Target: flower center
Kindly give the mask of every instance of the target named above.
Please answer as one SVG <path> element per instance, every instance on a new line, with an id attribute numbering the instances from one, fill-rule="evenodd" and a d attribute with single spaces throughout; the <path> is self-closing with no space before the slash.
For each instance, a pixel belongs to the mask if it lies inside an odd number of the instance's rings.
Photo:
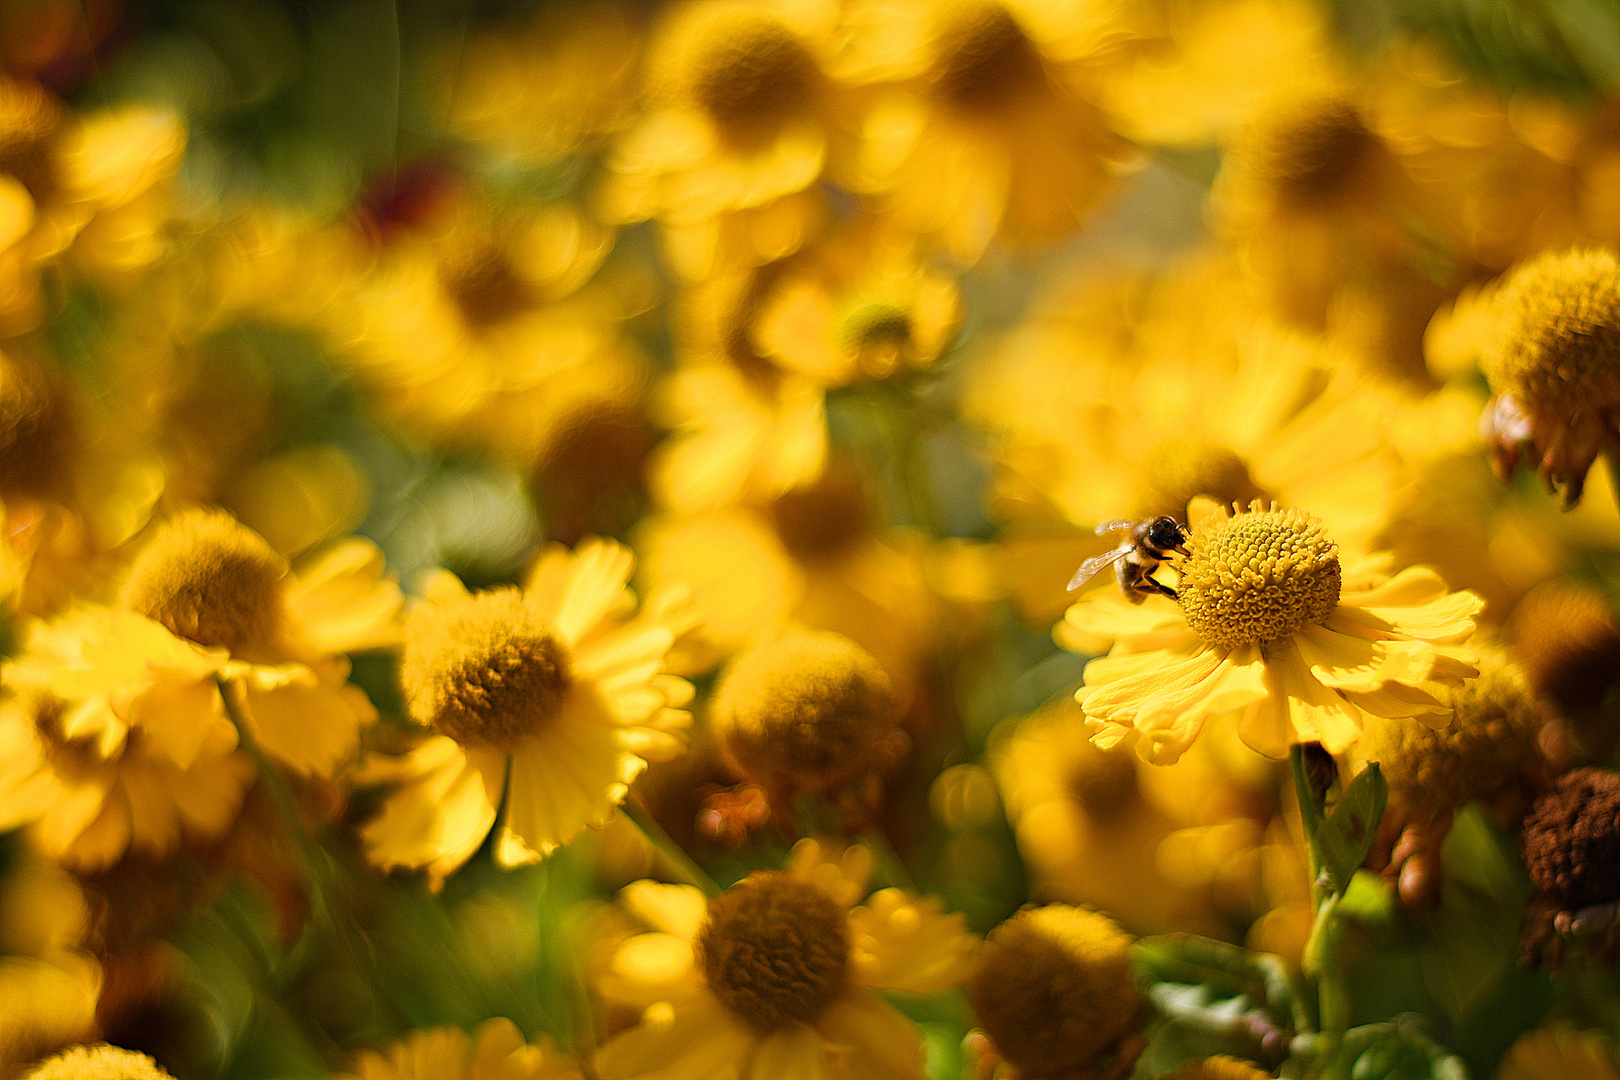
<path id="1" fill-rule="evenodd" d="M 761 12 L 738 9 L 716 19 L 704 29 L 690 72 L 691 95 L 728 134 L 743 137 L 770 129 L 806 106 L 814 93 L 819 68 L 805 45 L 781 22 Z"/>
<path id="2" fill-rule="evenodd" d="M 1129 936 L 1103 914 L 1059 904 L 1023 911 L 997 928 L 987 943 L 981 963 L 967 989 L 976 1016 L 1002 1056 L 1022 1075 L 1047 1077 L 1089 1074 L 1090 1067 L 1133 1025 L 1140 1005 L 1129 968 Z"/>
<path id="3" fill-rule="evenodd" d="M 74 431 L 67 396 L 43 371 L 33 365 L 0 358 L 0 496 L 44 495 L 57 488 L 72 454 Z"/>
<path id="4" fill-rule="evenodd" d="M 171 1076 L 147 1055 L 102 1043 L 72 1047 L 44 1061 L 27 1073 L 24 1080 L 172 1080 Z"/>
<path id="5" fill-rule="evenodd" d="M 1188 626 L 1207 643 L 1226 648 L 1275 641 L 1328 618 L 1336 608 L 1340 593 L 1341 571 L 1336 545 L 1322 535 L 1319 521 L 1298 510 L 1261 510 L 1257 500 L 1248 511 L 1193 535 L 1188 542 L 1190 554 L 1179 563 L 1178 595 Z"/>
<path id="6" fill-rule="evenodd" d="M 1163 440 L 1149 449 L 1142 458 L 1136 474 L 1142 478 L 1135 515 L 1143 518 L 1166 515 L 1182 520 L 1191 499 L 1199 495 L 1209 496 L 1225 506 L 1234 503 L 1245 505 L 1264 494 L 1253 480 L 1243 459 L 1227 446 L 1213 440 L 1194 436 Z"/>
<path id="7" fill-rule="evenodd" d="M 534 305 L 536 299 L 532 287 L 514 268 L 503 252 L 494 243 L 479 243 L 467 250 L 453 253 L 443 258 L 440 264 L 440 278 L 447 292 L 470 326 L 476 329 L 498 325 Z"/>
<path id="8" fill-rule="evenodd" d="M 770 513 L 784 546 L 797 560 L 808 561 L 831 558 L 843 553 L 871 530 L 872 514 L 861 477 L 857 469 L 835 466 L 830 467 L 814 483 L 789 490 L 771 502 Z"/>
<path id="9" fill-rule="evenodd" d="M 838 328 L 839 339 L 846 353 L 855 358 L 862 374 L 875 378 L 882 378 L 892 374 L 912 345 L 913 329 L 911 315 L 898 305 L 884 301 L 869 301 L 852 308 L 842 319 Z"/>
<path id="10" fill-rule="evenodd" d="M 1136 806 L 1139 798 L 1139 781 L 1133 754 L 1104 750 L 1086 742 L 1074 748 L 1074 755 L 1067 774 L 1067 790 L 1089 817 L 1102 822 L 1117 819 Z"/>
<path id="11" fill-rule="evenodd" d="M 1255 134 L 1250 150 L 1257 179 L 1284 201 L 1296 205 L 1317 204 L 1329 200 L 1354 183 L 1356 177 L 1380 146 L 1377 136 L 1369 130 L 1352 102 L 1335 97 L 1293 106 Z"/>
<path id="12" fill-rule="evenodd" d="M 1620 407 L 1620 263 L 1612 253 L 1598 248 L 1546 253 L 1516 268 L 1492 301 L 1493 332 L 1488 339 L 1482 366 L 1494 391 L 1513 394 L 1534 413 L 1564 418 L 1598 409 Z"/>
<path id="13" fill-rule="evenodd" d="M 749 649 L 737 658 L 717 688 L 711 710 L 717 736 L 725 753 L 747 778 L 768 786 L 826 791 L 870 768 L 872 750 L 894 725 L 890 679 L 872 655 L 842 635 L 825 631 L 788 630 Z"/>
<path id="14" fill-rule="evenodd" d="M 411 717 L 466 745 L 508 750 L 522 738 L 540 732 L 557 714 L 572 681 L 566 649 L 517 589 L 508 588 L 481 593 L 447 609 L 423 608 L 408 621 L 401 674 Z"/>
<path id="15" fill-rule="evenodd" d="M 176 635 L 209 647 L 223 648 L 235 653 L 273 645 L 279 636 L 284 620 L 283 580 L 289 571 L 285 560 L 263 538 L 223 511 L 193 510 L 165 522 L 135 560 L 119 601 L 125 608 L 158 621 Z"/>
<path id="16" fill-rule="evenodd" d="M 958 5 L 939 20 L 934 33 L 935 60 L 932 69 L 933 90 L 941 99 L 968 112 L 995 108 L 1035 83 L 1042 73 L 1040 56 L 1018 22 L 1002 3 L 973 0 Z"/>
<path id="17" fill-rule="evenodd" d="M 792 1021 L 813 1021 L 847 986 L 851 944 L 846 911 L 831 897 L 812 884 L 779 872 L 758 872 L 709 902 L 707 918 L 695 942 L 697 956 L 710 990 L 731 1011 L 761 1032 L 773 1031 Z"/>

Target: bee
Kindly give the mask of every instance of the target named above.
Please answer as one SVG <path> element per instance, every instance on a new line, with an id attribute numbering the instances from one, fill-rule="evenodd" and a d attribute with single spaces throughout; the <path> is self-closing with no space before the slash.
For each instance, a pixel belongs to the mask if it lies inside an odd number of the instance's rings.
<path id="1" fill-rule="evenodd" d="M 1136 521 L 1117 520 L 1100 523 L 1095 530 L 1099 535 L 1115 531 L 1127 531 L 1127 535 L 1113 551 L 1087 560 L 1079 567 L 1068 585 L 1069 590 L 1076 589 L 1109 565 L 1113 565 L 1122 591 L 1134 603 L 1141 603 L 1148 595 L 1161 595 L 1176 599 L 1175 591 L 1150 576 L 1171 553 L 1189 554 L 1184 542 L 1188 534 L 1187 528 L 1168 515 Z"/>

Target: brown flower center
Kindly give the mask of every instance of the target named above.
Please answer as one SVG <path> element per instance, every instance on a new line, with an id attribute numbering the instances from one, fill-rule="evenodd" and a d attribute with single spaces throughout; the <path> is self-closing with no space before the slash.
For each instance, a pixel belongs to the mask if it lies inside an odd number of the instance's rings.
<path id="1" fill-rule="evenodd" d="M 773 1031 L 792 1021 L 813 1021 L 848 985 L 851 942 L 845 909 L 815 885 L 781 872 L 758 872 L 709 902 L 708 916 L 695 942 L 697 958 L 711 991 L 729 1010 L 761 1032 Z"/>
<path id="2" fill-rule="evenodd" d="M 1166 439 L 1152 446 L 1142 457 L 1136 473 L 1141 479 L 1135 516 L 1146 518 L 1167 515 L 1183 521 L 1190 499 L 1200 495 L 1211 497 L 1223 505 L 1244 505 L 1265 495 L 1253 480 L 1243 459 L 1226 445 L 1207 438 L 1191 436 Z"/>
<path id="3" fill-rule="evenodd" d="M 1039 81 L 1043 70 L 1037 50 L 1015 18 L 1002 3 L 971 0 L 954 6 L 939 20 L 934 33 L 933 91 L 947 103 L 969 112 L 994 109 Z"/>
<path id="4" fill-rule="evenodd" d="M 815 93 L 819 71 L 813 56 L 796 35 L 779 21 L 763 13 L 738 9 L 705 29 L 690 71 L 691 94 L 726 134 L 747 136 L 771 129 L 806 107 Z"/>
<path id="5" fill-rule="evenodd" d="M 410 716 L 463 744 L 507 750 L 524 737 L 541 731 L 556 715 L 572 682 L 567 650 L 518 590 L 509 588 L 480 593 L 446 610 L 423 608 L 408 621 L 401 671 Z"/>

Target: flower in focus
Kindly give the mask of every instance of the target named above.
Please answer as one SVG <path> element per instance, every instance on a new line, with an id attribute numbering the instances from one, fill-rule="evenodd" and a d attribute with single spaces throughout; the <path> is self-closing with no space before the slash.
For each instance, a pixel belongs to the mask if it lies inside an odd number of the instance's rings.
<path id="1" fill-rule="evenodd" d="M 400 594 L 397 584 L 384 574 L 382 553 L 366 539 L 350 538 L 329 547 L 296 570 L 260 536 L 223 511 L 197 509 L 181 513 L 159 526 L 138 552 L 120 593 L 120 607 L 158 622 L 171 633 L 208 650 L 223 650 L 231 660 L 219 674 L 236 684 L 242 718 L 259 747 L 299 773 L 329 776 L 357 750 L 360 728 L 375 719 L 375 710 L 362 691 L 347 682 L 350 666 L 346 653 L 389 648 L 397 643 Z"/>
<path id="2" fill-rule="evenodd" d="M 844 1075 L 899 1080 L 921 1080 L 924 1052 L 916 1026 L 874 991 L 932 993 L 959 984 L 972 964 L 976 939 L 937 901 L 893 889 L 880 890 L 855 907 L 865 893 L 869 864 L 864 849 L 852 848 L 836 859 L 815 841 L 800 841 L 786 871 L 758 871 L 712 899 L 690 886 L 636 882 L 621 892 L 621 903 L 651 929 L 620 944 L 598 986 L 611 1002 L 643 1010 L 640 1023 L 601 1047 L 594 1064 L 604 1080 L 644 1077 L 729 1075 L 754 1080 L 793 1075 L 831 1079 Z"/>
<path id="3" fill-rule="evenodd" d="M 72 1047 L 47 1059 L 22 1075 L 24 1080 L 138 1080 L 173 1080 L 170 1074 L 148 1055 L 102 1043 Z"/>
<path id="4" fill-rule="evenodd" d="M 851 8 L 852 41 L 836 69 L 841 78 L 870 89 L 875 99 L 865 117 L 851 186 L 873 195 L 898 226 L 935 241 L 960 263 L 975 263 L 994 238 L 1021 247 L 1055 241 L 1074 231 L 1133 158 L 1128 146 L 1109 131 L 1102 112 L 1090 97 L 1085 62 L 1100 50 L 1112 29 L 1106 15 L 1077 4 L 1038 4 L 1008 0 L 880 0 Z"/>
<path id="5" fill-rule="evenodd" d="M 1481 422 L 1497 473 L 1505 480 L 1527 449 L 1533 452 L 1535 469 L 1551 491 L 1561 487 L 1566 508 L 1579 503 L 1587 475 L 1599 453 L 1607 454 L 1612 464 L 1620 459 L 1620 263 L 1611 252 L 1600 249 L 1549 251 L 1514 268 L 1498 288 L 1491 303 L 1493 324 L 1481 364 L 1495 395 Z"/>
<path id="6" fill-rule="evenodd" d="M 1204 258 L 1148 283 L 1106 279 L 1061 289 L 972 372 L 964 411 L 992 435 L 997 469 L 994 497 L 1011 526 L 1002 542 L 1008 587 L 1032 617 L 1051 618 L 1070 602 L 1062 587 L 1076 564 L 1104 549 L 1090 528 L 1109 519 L 1183 515 L 1190 498 L 1204 494 L 1223 504 L 1261 498 L 1312 508 L 1339 542 L 1361 547 L 1383 526 L 1392 486 L 1380 443 L 1382 392 L 1343 371 L 1342 351 L 1280 326 L 1243 294 L 1229 260 Z"/>
<path id="7" fill-rule="evenodd" d="M 605 823 L 649 761 L 670 759 L 684 750 L 691 684 L 664 672 L 666 654 L 685 621 L 669 597 L 654 596 L 632 617 L 633 596 L 625 587 L 634 562 L 631 552 L 615 542 L 590 539 L 571 552 L 556 544 L 541 554 L 522 587 L 471 593 L 452 575 L 440 571 L 427 582 L 424 600 L 407 618 L 402 673 L 408 714 L 433 732 L 401 758 L 371 757 L 355 782 L 396 784 L 363 834 L 372 860 L 382 867 L 426 868 L 435 885 L 465 862 L 488 836 L 504 799 L 504 816 L 496 847 L 496 860 L 505 867 L 536 861 L 590 826 Z"/>
<path id="8" fill-rule="evenodd" d="M 91 1036 L 102 979 L 100 964 L 79 949 L 91 925 L 91 913 L 77 884 L 69 874 L 38 855 L 16 852 L 0 883 L 0 1074 L 8 1075 L 51 1049 Z"/>
<path id="9" fill-rule="evenodd" d="M 1235 712 L 1242 740 L 1262 754 L 1281 758 L 1293 743 L 1318 740 L 1334 754 L 1347 750 L 1358 738 L 1369 717 L 1430 717 L 1443 724 L 1448 711 L 1431 684 L 1455 684 L 1477 672 L 1451 647 L 1471 635 L 1481 602 L 1470 593 L 1451 593 L 1433 572 L 1413 567 L 1387 578 L 1373 557 L 1345 566 L 1317 520 L 1297 509 L 1265 509 L 1257 500 L 1233 517 L 1201 500 L 1191 506 L 1190 555 L 1175 563 L 1177 600 L 1155 596 L 1136 606 L 1115 590 L 1095 591 L 1068 610 L 1065 628 L 1117 641 L 1109 655 L 1086 665 L 1085 683 L 1076 694 L 1088 717 L 1108 725 L 1096 737 L 1102 746 L 1117 744 L 1134 727 L 1140 753 L 1153 762 L 1173 762 L 1187 749 L 1207 718 Z"/>
<path id="10" fill-rule="evenodd" d="M 1098 1074 L 1105 1059 L 1114 1058 L 1120 1066 L 1136 1057 L 1142 1045 L 1136 1030 L 1143 1006 L 1133 981 L 1129 956 L 1131 937 L 1105 916 L 1083 908 L 1052 905 L 1026 909 L 991 932 L 967 989 L 970 1002 L 997 1055 L 1011 1066 L 1015 1080 L 1054 1080 Z M 1106 1075 L 1124 1075 L 1123 1068 L 1112 1068 Z"/>
<path id="11" fill-rule="evenodd" d="M 497 1017 L 481 1024 L 472 1036 L 458 1027 L 443 1027 L 417 1031 L 389 1046 L 385 1051 L 369 1050 L 358 1054 L 351 1072 L 339 1080 L 580 1080 L 579 1066 L 570 1058 L 555 1051 L 548 1038 L 530 1046 L 513 1022 Z"/>

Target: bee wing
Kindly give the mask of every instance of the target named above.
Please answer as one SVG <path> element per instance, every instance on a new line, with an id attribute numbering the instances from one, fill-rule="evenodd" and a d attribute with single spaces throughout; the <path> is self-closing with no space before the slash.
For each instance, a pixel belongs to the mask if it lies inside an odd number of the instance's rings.
<path id="1" fill-rule="evenodd" d="M 1133 549 L 1130 545 L 1124 545 L 1111 552 L 1088 559 L 1078 568 L 1067 587 L 1071 591 L 1078 588 L 1099 572 L 1129 555 Z"/>
<path id="2" fill-rule="evenodd" d="M 1099 523 L 1094 528 L 1095 534 L 1101 535 L 1111 531 L 1127 530 L 1133 528 L 1136 523 L 1126 519 L 1116 519 Z"/>

